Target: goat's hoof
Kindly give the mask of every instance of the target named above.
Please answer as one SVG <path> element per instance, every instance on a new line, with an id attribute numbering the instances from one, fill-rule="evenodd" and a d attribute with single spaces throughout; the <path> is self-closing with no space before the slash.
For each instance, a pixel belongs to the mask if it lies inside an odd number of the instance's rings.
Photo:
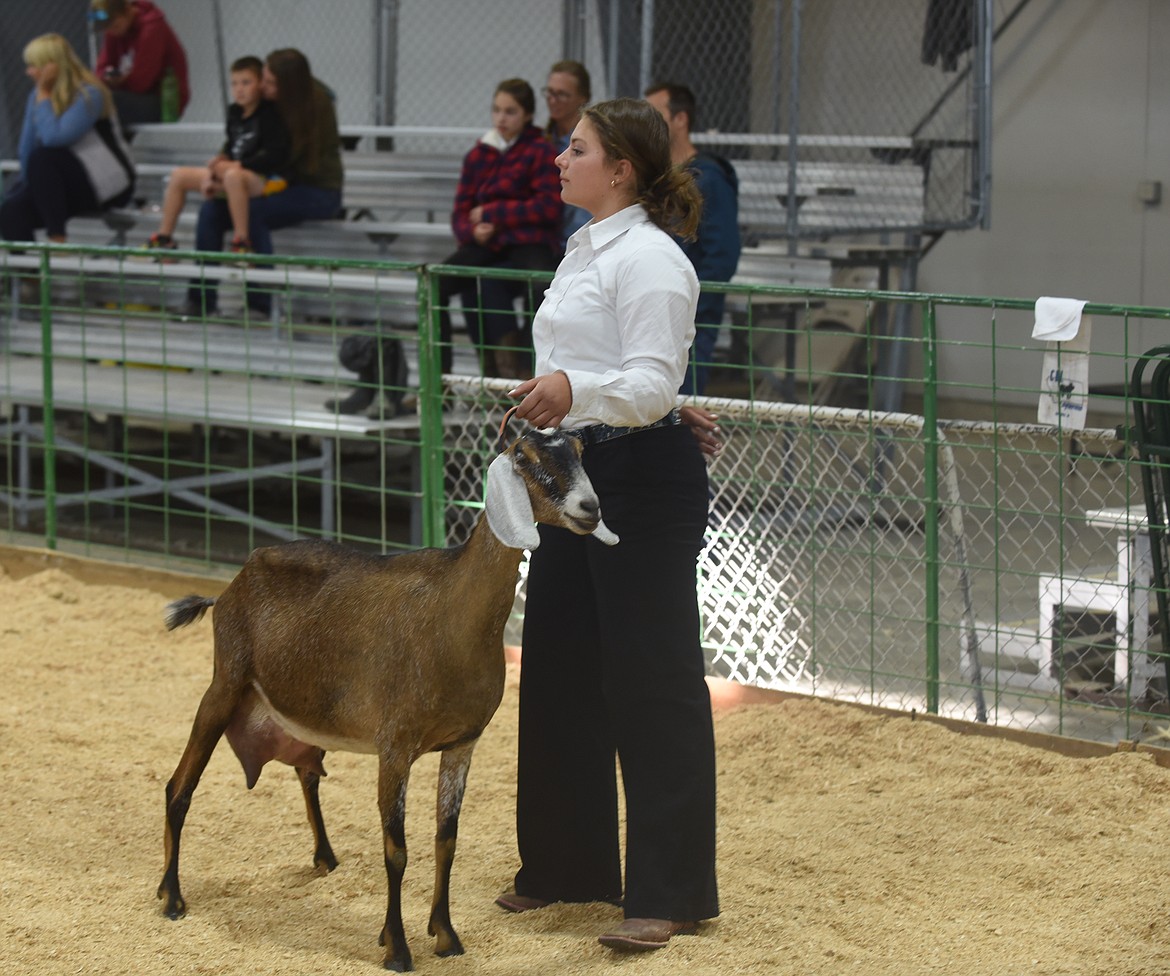
<path id="1" fill-rule="evenodd" d="M 314 868 L 323 874 L 328 874 L 337 868 L 339 862 L 331 850 L 320 853 L 314 857 L 313 864 Z"/>
<path id="2" fill-rule="evenodd" d="M 413 971 L 413 963 L 409 954 L 403 959 L 385 959 L 383 963 L 383 968 L 387 970 L 398 972 L 408 972 Z"/>
<path id="3" fill-rule="evenodd" d="M 179 898 L 169 899 L 164 909 L 164 915 L 171 920 L 177 920 L 186 915 L 186 907 L 185 902 L 180 896 Z"/>
<path id="4" fill-rule="evenodd" d="M 437 938 L 435 954 L 440 957 L 446 957 L 464 954 L 464 949 L 457 935 L 449 925 L 437 925 L 433 920 L 428 923 L 428 934 Z"/>

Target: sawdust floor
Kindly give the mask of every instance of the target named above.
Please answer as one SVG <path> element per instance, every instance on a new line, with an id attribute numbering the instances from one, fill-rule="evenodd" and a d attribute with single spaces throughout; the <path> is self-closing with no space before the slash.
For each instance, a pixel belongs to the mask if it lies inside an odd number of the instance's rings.
<path id="1" fill-rule="evenodd" d="M 877 716 L 850 707 L 802 700 L 719 711 L 720 879 L 724 914 L 698 936 L 677 938 L 663 952 L 619 957 L 594 941 L 619 915 L 610 906 L 557 906 L 523 916 L 506 916 L 491 904 L 514 870 L 512 818 L 517 694 L 513 675 L 502 707 L 478 748 L 466 797 L 453 883 L 453 917 L 468 954 L 439 960 L 425 931 L 432 880 L 434 757 L 416 764 L 409 801 L 405 923 L 418 971 L 437 974 L 666 973 L 819 974 L 1164 974 L 1170 970 L 1163 874 L 1170 809 L 1170 773 L 1139 753 L 1078 760 L 1003 741 L 964 736 L 928 723 Z M 168 635 L 161 626 L 163 602 L 188 590 L 171 583 L 152 590 L 82 582 L 57 568 L 15 578 L 0 571 L 0 770 L 0 969 L 7 974 L 362 974 L 377 971 L 385 890 L 371 756 L 330 755 L 322 802 L 340 867 L 327 877 L 314 875 L 300 792 L 290 769 L 270 765 L 251 794 L 227 745 L 218 749 L 195 797 L 184 836 L 182 880 L 190 914 L 178 923 L 163 918 L 155 893 L 162 867 L 163 789 L 184 745 L 195 707 L 211 673 L 208 622 Z"/>

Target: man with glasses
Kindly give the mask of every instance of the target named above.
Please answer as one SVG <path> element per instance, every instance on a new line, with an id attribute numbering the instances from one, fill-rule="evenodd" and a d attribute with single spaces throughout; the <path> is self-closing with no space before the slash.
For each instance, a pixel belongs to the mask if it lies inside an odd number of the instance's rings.
<path id="1" fill-rule="evenodd" d="M 573 60 L 561 60 L 552 66 L 543 92 L 549 112 L 549 121 L 545 129 L 546 136 L 553 145 L 558 155 L 568 148 L 571 133 L 579 120 L 582 110 L 591 98 L 591 84 L 589 72 L 581 62 Z M 562 231 L 562 249 L 569 236 L 586 223 L 591 215 L 582 208 L 566 205 L 564 209 L 564 221 Z"/>

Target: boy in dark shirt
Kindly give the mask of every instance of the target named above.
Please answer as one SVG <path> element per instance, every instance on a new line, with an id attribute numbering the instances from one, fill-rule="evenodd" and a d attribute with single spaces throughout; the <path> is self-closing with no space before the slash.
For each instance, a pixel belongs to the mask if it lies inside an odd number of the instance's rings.
<path id="1" fill-rule="evenodd" d="M 285 183 L 278 175 L 288 163 L 290 152 L 289 134 L 274 104 L 263 99 L 260 85 L 263 65 L 259 58 L 248 56 L 235 60 L 230 69 L 233 103 L 228 110 L 225 141 L 219 153 L 203 167 L 178 167 L 172 170 L 164 197 L 160 227 L 145 245 L 150 249 L 173 249 L 177 247 L 172 235 L 188 192 L 198 191 L 208 198 L 225 196 L 232 221 L 234 234 L 231 246 L 232 253 L 251 254 L 253 250 L 249 237 L 249 199 L 279 191 Z"/>

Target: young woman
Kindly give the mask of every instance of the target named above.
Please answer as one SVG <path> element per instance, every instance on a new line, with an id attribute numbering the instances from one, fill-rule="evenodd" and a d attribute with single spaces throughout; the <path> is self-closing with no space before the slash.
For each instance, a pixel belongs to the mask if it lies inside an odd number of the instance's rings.
<path id="1" fill-rule="evenodd" d="M 257 254 L 273 254 L 271 231 L 313 219 L 329 219 L 340 210 L 343 176 L 340 136 L 330 91 L 312 76 L 307 58 L 297 49 L 279 49 L 267 55 L 262 76 L 263 98 L 274 101 L 290 137 L 290 158 L 281 173 L 289 185 L 279 193 L 249 199 L 249 220 L 250 248 Z M 196 249 L 206 251 L 222 251 L 225 233 L 233 226 L 226 200 L 208 200 L 200 207 L 196 231 Z M 188 312 L 196 315 L 212 311 L 216 304 L 213 286 L 193 287 L 188 294 Z M 267 312 L 267 295 L 249 294 L 248 306 L 262 314 Z"/>
<path id="2" fill-rule="evenodd" d="M 694 331 L 698 284 L 692 265 L 669 234 L 693 235 L 702 205 L 690 174 L 672 165 L 667 128 L 659 113 L 645 102 L 621 98 L 586 109 L 558 161 L 564 201 L 592 212 L 593 220 L 574 234 L 533 325 L 537 375 L 511 392 L 521 399 L 517 414 L 539 427 L 562 427 L 582 438 L 586 469 L 600 497 L 604 518 L 621 539 L 612 549 L 564 530 L 540 527 L 541 545 L 532 553 L 523 637 L 517 811 L 520 871 L 498 903 L 508 911 L 527 911 L 558 901 L 622 901 L 626 921 L 599 941 L 616 949 L 654 949 L 719 913 L 715 874 L 715 778 L 713 730 L 700 641 L 695 569 L 707 521 L 707 481 L 703 450 L 674 408 Z M 624 892 L 620 854 L 615 754 L 621 764 L 627 812 Z"/>
<path id="3" fill-rule="evenodd" d="M 495 266 L 531 270 L 554 270 L 560 251 L 561 200 L 554 150 L 532 122 L 536 100 L 530 84 L 521 79 L 508 79 L 498 84 L 491 103 L 492 127 L 464 158 L 452 216 L 452 228 L 459 247 L 443 263 L 481 267 Z M 509 354 L 521 344 L 510 288 L 477 287 L 477 280 L 446 277 L 440 283 L 440 318 L 443 370 L 450 371 L 450 322 L 446 307 L 453 295 L 460 294 L 470 334 L 481 348 L 485 375 L 531 376 L 527 354 Z"/>
<path id="4" fill-rule="evenodd" d="M 67 218 L 81 213 L 124 204 L 130 199 L 134 184 L 134 170 L 129 151 L 121 135 L 109 90 L 82 64 L 66 39 L 52 32 L 33 39 L 23 50 L 26 72 L 35 85 L 28 98 L 19 144 L 20 176 L 0 204 L 0 235 L 7 240 L 33 241 L 37 229 L 44 228 L 50 241 L 65 242 Z"/>

